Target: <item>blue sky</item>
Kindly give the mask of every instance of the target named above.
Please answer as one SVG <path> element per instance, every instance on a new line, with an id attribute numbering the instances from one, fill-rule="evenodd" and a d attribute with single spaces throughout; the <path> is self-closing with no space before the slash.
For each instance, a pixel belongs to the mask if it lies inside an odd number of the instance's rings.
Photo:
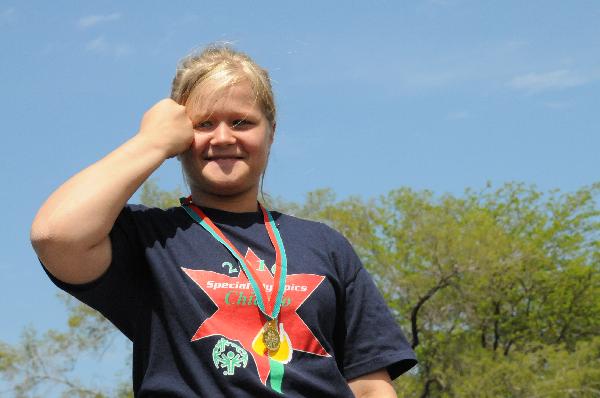
<path id="1" fill-rule="evenodd" d="M 467 187 L 482 188 L 489 179 L 496 186 L 508 181 L 524 181 L 545 190 L 557 188 L 567 192 L 600 180 L 600 23 L 600 3 L 593 1 L 515 1 L 491 2 L 460 0 L 341 2 L 201 2 L 197 1 L 145 2 L 5 1 L 0 2 L 0 83 L 0 113 L 3 123 L 0 169 L 3 186 L 0 202 L 4 210 L 0 259 L 0 340 L 15 342 L 25 324 L 39 328 L 60 327 L 64 321 L 63 305 L 54 297 L 56 290 L 44 276 L 28 243 L 28 228 L 37 209 L 52 190 L 71 175 L 106 154 L 135 133 L 143 111 L 168 94 L 177 59 L 194 49 L 215 41 L 229 41 L 270 70 L 279 107 L 278 128 L 265 185 L 266 191 L 291 200 L 301 200 L 307 191 L 330 186 L 342 197 L 352 194 L 372 197 L 402 186 L 459 194 Z M 169 160 L 156 174 L 160 186 L 170 189 L 183 184 L 177 160 Z"/>

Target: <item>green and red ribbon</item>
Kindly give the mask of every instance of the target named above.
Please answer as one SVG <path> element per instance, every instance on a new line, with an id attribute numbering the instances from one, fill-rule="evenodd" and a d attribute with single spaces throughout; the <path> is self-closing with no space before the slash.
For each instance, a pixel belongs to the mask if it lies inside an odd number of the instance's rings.
<path id="1" fill-rule="evenodd" d="M 193 204 L 191 197 L 179 199 L 184 209 L 192 218 L 218 241 L 225 246 L 232 255 L 236 258 L 247 277 L 257 298 L 257 303 L 260 310 L 269 320 L 276 319 L 279 314 L 284 291 L 287 272 L 287 257 L 281 236 L 271 213 L 258 202 L 258 205 L 263 214 L 264 223 L 270 240 L 275 250 L 275 267 L 274 284 L 271 296 L 268 296 L 254 269 L 248 266 L 243 256 L 223 233 L 197 205 Z M 284 371 L 283 364 L 269 358 L 270 374 L 270 383 L 273 390 L 281 393 L 281 387 Z M 275 293 L 275 301 L 271 299 Z"/>

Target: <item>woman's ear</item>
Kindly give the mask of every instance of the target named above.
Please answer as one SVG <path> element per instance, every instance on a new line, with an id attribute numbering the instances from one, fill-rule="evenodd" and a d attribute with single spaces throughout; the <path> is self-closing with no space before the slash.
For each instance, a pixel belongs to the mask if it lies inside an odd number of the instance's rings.
<path id="1" fill-rule="evenodd" d="M 271 142 L 273 142 L 276 128 L 276 122 L 273 122 L 272 124 L 272 128 L 270 136 Z"/>
<path id="2" fill-rule="evenodd" d="M 194 135 L 194 139 L 190 145 L 190 147 L 183 152 L 180 153 L 175 156 L 180 163 L 183 161 L 183 156 L 184 158 L 185 154 L 189 152 L 194 145 L 195 140 L 196 136 L 197 135 Z"/>

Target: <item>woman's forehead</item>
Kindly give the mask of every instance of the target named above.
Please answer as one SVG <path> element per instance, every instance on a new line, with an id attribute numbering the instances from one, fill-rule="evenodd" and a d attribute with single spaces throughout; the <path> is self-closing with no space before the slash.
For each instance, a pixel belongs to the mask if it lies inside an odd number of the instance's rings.
<path id="1" fill-rule="evenodd" d="M 228 86 L 222 87 L 209 83 L 194 89 L 186 104 L 189 113 L 193 115 L 204 115 L 225 110 L 238 110 L 241 112 L 249 112 L 257 109 L 258 105 L 257 96 L 249 81 L 243 81 Z"/>

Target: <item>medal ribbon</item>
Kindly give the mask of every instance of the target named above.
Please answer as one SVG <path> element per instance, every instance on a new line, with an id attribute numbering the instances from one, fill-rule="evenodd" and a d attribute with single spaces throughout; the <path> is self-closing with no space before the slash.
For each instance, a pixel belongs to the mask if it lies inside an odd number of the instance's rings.
<path id="1" fill-rule="evenodd" d="M 267 294 L 264 287 L 260 282 L 255 270 L 247 265 L 245 259 L 230 241 L 223 233 L 200 208 L 192 203 L 190 197 L 180 199 L 181 204 L 184 209 L 192 218 L 218 241 L 225 246 L 228 250 L 238 261 L 249 280 L 256 296 L 257 296 L 258 306 L 262 313 L 269 319 L 276 319 L 280 311 L 282 298 L 285 288 L 285 283 L 287 271 L 287 259 L 284 246 L 279 232 L 270 212 L 259 203 L 259 207 L 263 214 L 264 223 L 270 240 L 274 248 L 276 256 L 275 263 L 276 269 L 274 277 L 274 285 L 270 298 Z M 271 299 L 275 296 L 275 300 Z"/>

